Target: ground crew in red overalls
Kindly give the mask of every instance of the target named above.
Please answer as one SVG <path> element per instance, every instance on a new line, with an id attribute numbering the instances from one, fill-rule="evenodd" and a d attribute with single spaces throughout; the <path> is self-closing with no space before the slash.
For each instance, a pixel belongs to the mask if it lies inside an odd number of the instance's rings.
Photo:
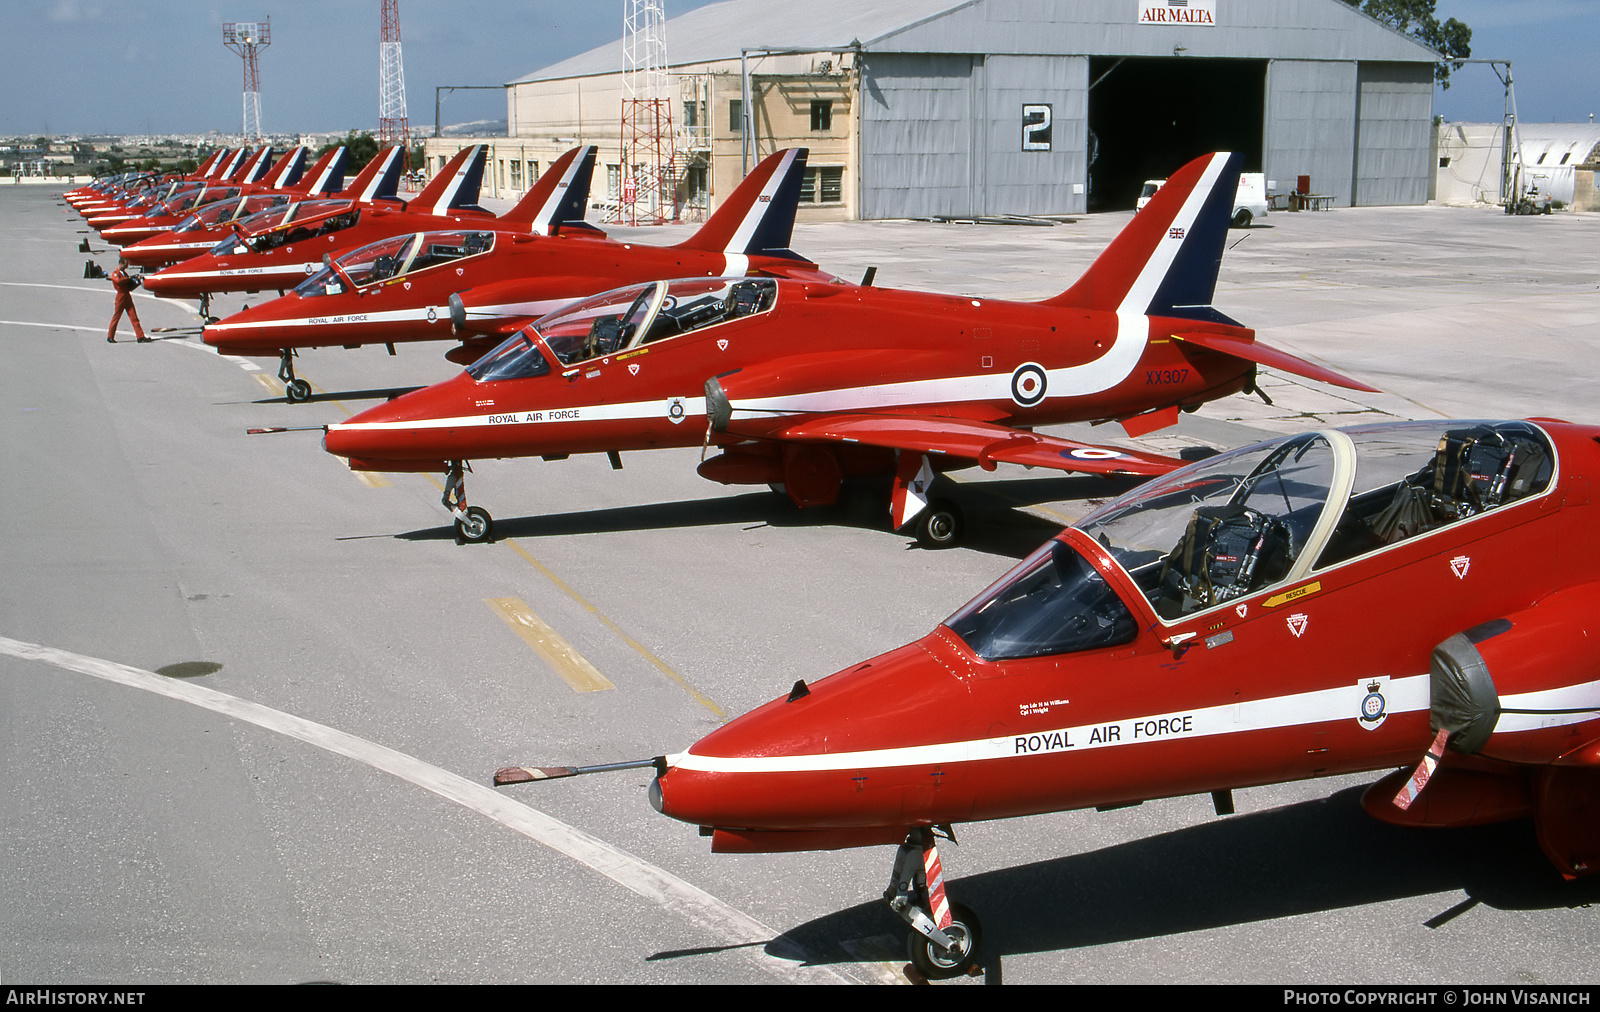
<path id="1" fill-rule="evenodd" d="M 138 342 L 148 342 L 153 340 L 144 335 L 134 304 L 132 293 L 142 282 L 141 276 L 129 273 L 125 261 L 108 276 L 116 291 L 114 311 L 108 330 L 107 342 L 116 343 L 115 334 L 122 315 L 126 313 L 131 323 Z"/>

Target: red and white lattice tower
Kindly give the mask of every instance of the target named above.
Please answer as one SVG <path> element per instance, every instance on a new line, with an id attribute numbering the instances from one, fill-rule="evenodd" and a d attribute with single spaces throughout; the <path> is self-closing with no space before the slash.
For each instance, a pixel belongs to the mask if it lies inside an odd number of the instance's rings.
<path id="1" fill-rule="evenodd" d="M 261 139 L 260 119 L 261 115 L 258 52 L 270 44 L 270 17 L 263 23 L 224 23 L 223 36 L 225 46 L 240 55 L 243 61 L 243 137 L 246 142 Z"/>
<path id="2" fill-rule="evenodd" d="M 380 38 L 380 76 L 379 145 L 385 147 L 399 144 L 409 157 L 409 135 L 403 74 L 401 40 L 397 0 L 382 0 Z"/>
<path id="3" fill-rule="evenodd" d="M 675 218 L 675 183 L 674 142 L 671 121 L 671 103 L 667 95 L 667 63 L 662 0 L 624 0 L 624 88 L 621 130 L 621 187 L 618 221 L 633 224 L 660 224 Z"/>

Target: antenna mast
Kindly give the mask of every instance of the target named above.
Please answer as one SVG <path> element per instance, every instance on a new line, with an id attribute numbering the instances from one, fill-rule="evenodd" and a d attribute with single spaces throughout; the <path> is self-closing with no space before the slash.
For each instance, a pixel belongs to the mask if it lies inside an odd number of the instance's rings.
<path id="1" fill-rule="evenodd" d="M 667 63 L 662 0 L 624 0 L 624 90 L 621 129 L 622 189 L 617 220 L 629 224 L 661 224 L 676 217 L 675 199 L 674 144 L 671 122 L 671 104 L 667 96 Z"/>
<path id="2" fill-rule="evenodd" d="M 380 99 L 378 144 L 382 147 L 399 144 L 409 160 L 409 135 L 402 61 L 401 38 L 397 0 L 382 0 L 380 38 Z"/>
<path id="3" fill-rule="evenodd" d="M 270 44 L 270 16 L 265 22 L 257 23 L 230 22 L 223 25 L 223 38 L 225 46 L 240 55 L 243 61 L 243 137 L 246 142 L 261 139 L 260 119 L 261 115 L 258 52 Z"/>

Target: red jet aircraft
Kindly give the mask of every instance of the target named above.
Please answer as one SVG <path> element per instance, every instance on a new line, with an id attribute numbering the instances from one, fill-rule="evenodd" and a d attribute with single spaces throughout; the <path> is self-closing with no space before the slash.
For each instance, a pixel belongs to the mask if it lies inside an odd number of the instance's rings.
<path id="1" fill-rule="evenodd" d="M 1067 292 L 1040 303 L 1017 303 L 786 279 L 694 279 L 622 288 L 542 318 L 452 380 L 403 396 L 327 428 L 324 447 L 362 471 L 446 471 L 445 505 L 456 519 L 457 539 L 478 542 L 493 537 L 488 513 L 465 504 L 463 473 L 468 459 L 608 452 L 660 447 L 716 444 L 724 452 L 700 465 L 701 475 L 725 483 L 779 485 L 801 507 L 833 503 L 846 476 L 894 474 L 890 506 L 895 530 L 915 520 L 918 540 L 931 547 L 955 543 L 962 523 L 955 504 L 927 498 L 936 471 L 1001 461 L 1075 472 L 1158 474 L 1182 462 L 1035 434 L 1035 426 L 1117 418 L 1135 435 L 1175 423 L 1180 409 L 1253 387 L 1257 363 L 1359 389 L 1372 388 L 1254 341 L 1254 334 L 1210 307 L 1241 159 L 1218 153 L 1182 168 Z"/>
<path id="2" fill-rule="evenodd" d="M 1568 879 L 1600 871 L 1600 555 L 1591 485 L 1600 482 L 1600 428 L 1537 419 L 1533 422 L 1408 422 L 1308 433 L 1231 451 L 1159 478 L 1101 507 L 1047 543 L 922 639 L 809 684 L 732 721 L 678 754 L 606 767 L 504 768 L 497 785 L 620 768 L 657 768 L 650 799 L 658 812 L 701 827 L 717 853 L 787 852 L 899 843 L 886 900 L 911 926 L 911 958 L 927 977 L 954 976 L 981 962 L 979 923 L 970 910 L 945 898 L 934 839 L 958 824 L 1212 792 L 1219 815 L 1232 812 L 1232 789 L 1332 775 L 1404 767 L 1371 785 L 1362 802 L 1372 816 L 1401 826 L 1459 827 L 1532 817 L 1543 852 Z"/>
<path id="3" fill-rule="evenodd" d="M 106 206 L 127 200 L 153 187 L 193 181 L 206 181 L 220 178 L 221 169 L 235 153 L 226 149 L 219 149 L 207 157 L 194 172 L 186 175 L 170 174 L 159 175 L 149 172 L 130 172 L 100 180 L 64 194 L 66 202 L 87 216 L 89 208 Z"/>
<path id="4" fill-rule="evenodd" d="M 298 146 L 285 154 L 259 181 L 244 182 L 237 185 L 207 186 L 178 198 L 162 202 L 139 216 L 101 230 L 101 238 L 123 247 L 172 230 L 193 213 L 218 202 L 249 194 L 297 192 L 293 190 L 304 174 L 306 151 L 305 146 Z M 266 148 L 262 154 L 271 154 Z"/>
<path id="5" fill-rule="evenodd" d="M 275 192 L 250 193 L 231 201 L 217 201 L 200 208 L 169 230 L 132 243 L 122 249 L 121 258 L 134 265 L 148 270 L 166 266 L 206 253 L 224 239 L 234 236 L 233 224 L 255 214 L 299 200 L 331 196 L 343 189 L 347 156 L 345 147 L 340 146 L 328 152 L 304 174 L 299 182 Z"/>
<path id="6" fill-rule="evenodd" d="M 396 235 L 340 255 L 288 295 L 244 310 L 205 328 L 204 340 L 228 355 L 288 354 L 296 348 L 461 339 L 463 344 L 446 355 L 466 366 L 503 341 L 506 330 L 568 303 L 622 283 L 695 274 L 711 277 L 752 274 L 834 280 L 787 249 L 806 161 L 804 149 L 783 150 L 764 160 L 695 234 L 678 245 L 664 247 L 617 242 L 581 221 L 594 155 L 593 146 L 564 154 L 507 217 L 489 225 Z M 456 331 L 451 321 L 460 315 L 462 289 L 496 304 L 475 309 L 470 331 Z"/>
<path id="7" fill-rule="evenodd" d="M 400 148 L 385 149 L 337 199 L 299 202 L 286 210 L 268 211 L 239 223 L 236 237 L 220 242 L 210 251 L 145 277 L 144 284 L 148 292 L 162 298 L 206 298 L 218 292 L 252 292 L 293 287 L 323 267 L 323 258 L 342 249 L 416 229 L 495 221 L 494 215 L 476 205 L 487 149 L 479 144 L 460 151 L 417 196 L 406 202 L 393 197 L 400 170 Z"/>
<path id="8" fill-rule="evenodd" d="M 234 176 L 219 180 L 181 180 L 164 193 L 150 192 L 134 200 L 104 208 L 85 212 L 87 223 L 103 234 L 115 227 L 125 225 L 151 214 L 164 214 L 175 208 L 185 211 L 206 202 L 235 195 L 245 186 L 257 186 L 268 171 L 271 149 L 263 146 Z"/>

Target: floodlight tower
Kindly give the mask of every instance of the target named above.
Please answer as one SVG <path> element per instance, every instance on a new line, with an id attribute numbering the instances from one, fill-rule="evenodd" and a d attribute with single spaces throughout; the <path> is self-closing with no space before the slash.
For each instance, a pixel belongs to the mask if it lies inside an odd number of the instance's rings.
<path id="1" fill-rule="evenodd" d="M 661 224 L 675 216 L 675 184 L 674 141 L 671 123 L 671 105 L 667 95 L 667 63 L 662 0 L 624 0 L 624 91 L 621 130 L 622 188 L 618 220 L 634 224 Z"/>
<path id="2" fill-rule="evenodd" d="M 382 0 L 380 36 L 380 88 L 379 145 L 383 148 L 398 143 L 409 159 L 409 135 L 402 61 L 401 35 L 398 11 L 398 0 Z"/>
<path id="3" fill-rule="evenodd" d="M 240 55 L 243 61 L 243 137 L 246 142 L 261 139 L 260 121 L 261 113 L 259 75 L 257 56 L 259 51 L 270 44 L 270 16 L 265 22 L 257 23 L 230 22 L 223 25 L 223 37 L 225 46 Z"/>

